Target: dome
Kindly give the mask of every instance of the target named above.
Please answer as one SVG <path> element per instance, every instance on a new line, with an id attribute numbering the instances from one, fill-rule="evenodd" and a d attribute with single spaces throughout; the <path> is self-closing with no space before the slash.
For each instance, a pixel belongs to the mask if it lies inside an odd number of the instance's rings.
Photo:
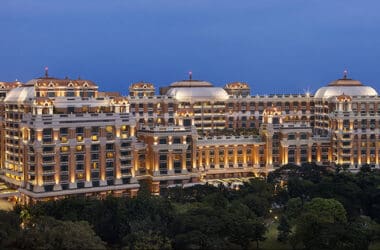
<path id="1" fill-rule="evenodd" d="M 376 90 L 371 87 L 363 85 L 360 81 L 349 79 L 343 78 L 345 79 L 339 79 L 328 84 L 328 85 L 317 90 L 314 97 L 317 98 L 327 98 L 339 96 L 345 94 L 343 95 L 354 96 L 378 96 L 378 94 Z"/>
<path id="2" fill-rule="evenodd" d="M 228 99 L 229 97 L 227 93 L 223 88 L 217 87 L 184 87 L 180 88 L 170 88 L 167 93 L 167 96 L 173 97 L 175 99 L 181 101 L 188 101 L 186 102 L 195 101 L 224 101 Z"/>
<path id="3" fill-rule="evenodd" d="M 213 85 L 209 82 L 197 80 L 185 80 L 181 81 L 175 82 L 170 85 L 170 87 L 212 87 Z"/>
<path id="4" fill-rule="evenodd" d="M 35 90 L 33 85 L 28 85 L 30 86 L 24 86 L 15 88 L 9 91 L 5 99 L 4 98 L 4 102 L 9 103 L 21 103 L 29 101 L 31 101 L 31 99 L 35 98 Z"/>

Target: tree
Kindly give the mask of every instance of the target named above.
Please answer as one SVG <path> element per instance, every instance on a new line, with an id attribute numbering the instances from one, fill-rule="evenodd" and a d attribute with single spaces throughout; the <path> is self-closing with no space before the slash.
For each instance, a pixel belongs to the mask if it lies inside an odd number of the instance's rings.
<path id="1" fill-rule="evenodd" d="M 20 232 L 20 225 L 21 221 L 18 215 L 12 211 L 6 211 L 0 210 L 0 248 L 3 249 L 9 249 L 14 243 Z"/>
<path id="2" fill-rule="evenodd" d="M 188 232 L 184 233 L 177 234 L 175 237 L 174 244 L 174 248 L 177 249 L 212 249 L 213 242 L 212 241 L 208 236 L 201 232 L 197 230 L 193 230 Z"/>
<path id="3" fill-rule="evenodd" d="M 158 250 L 168 250 L 172 249 L 170 239 L 162 235 L 158 232 L 154 232 L 150 230 L 148 232 L 144 231 L 141 231 L 133 232 L 122 239 L 125 246 L 123 250 Z"/>
<path id="4" fill-rule="evenodd" d="M 277 240 L 281 242 L 287 242 L 288 240 L 289 235 L 291 232 L 291 228 L 289 223 L 286 217 L 285 216 L 281 216 L 279 222 L 279 224 L 277 228 L 278 232 Z"/>
<path id="5" fill-rule="evenodd" d="M 305 212 L 306 214 L 310 214 L 317 217 L 320 222 L 327 223 L 343 223 L 347 222 L 346 212 L 342 204 L 339 202 L 333 199 L 314 198 L 312 201 L 308 202 L 305 206 Z"/>
<path id="6" fill-rule="evenodd" d="M 297 197 L 299 198 L 290 198 L 288 202 L 285 209 L 285 216 L 291 221 L 297 218 L 301 213 L 303 209 L 303 204 L 301 198 Z"/>
<path id="7" fill-rule="evenodd" d="M 290 178 L 288 182 L 288 188 L 289 196 L 294 198 L 295 197 L 300 197 L 302 201 L 302 203 L 309 199 L 312 193 L 313 189 L 315 185 L 314 183 L 308 180 L 304 180 L 297 177 L 298 178 Z"/>
<path id="8" fill-rule="evenodd" d="M 343 236 L 341 240 L 340 245 L 350 245 L 352 249 L 368 249 L 371 243 L 380 239 L 380 225 L 375 222 L 368 217 L 362 216 L 357 218 L 353 221 L 349 223 Z"/>
<path id="9" fill-rule="evenodd" d="M 243 198 L 242 199 L 243 204 L 247 205 L 257 216 L 262 217 L 260 216 L 265 216 L 269 213 L 270 205 L 270 204 L 269 200 L 253 193 L 247 195 Z"/>
<path id="10" fill-rule="evenodd" d="M 249 248 L 251 242 L 256 242 L 256 247 L 259 248 L 259 242 L 266 239 L 264 236 L 266 232 L 266 228 L 262 219 L 257 217 L 253 214 L 246 216 L 238 211 L 235 212 L 235 213 L 228 215 L 231 221 L 228 223 L 229 233 L 228 232 L 229 241 L 235 244 L 240 245 L 245 249 Z"/>
<path id="11" fill-rule="evenodd" d="M 347 223 L 346 212 L 342 204 L 333 199 L 314 198 L 309 202 L 305 204 L 303 211 L 296 221 L 295 229 L 295 233 L 292 235 L 291 240 L 292 245 L 302 243 L 306 249 L 337 249 L 338 243 L 344 234 Z"/>
<path id="12" fill-rule="evenodd" d="M 29 223 L 31 223 L 20 235 L 16 243 L 16 248 L 23 249 L 105 249 L 105 244 L 95 233 L 87 222 L 83 221 L 74 222 L 68 221 L 60 221 L 50 217 L 39 217 L 41 218 L 36 218 Z"/>

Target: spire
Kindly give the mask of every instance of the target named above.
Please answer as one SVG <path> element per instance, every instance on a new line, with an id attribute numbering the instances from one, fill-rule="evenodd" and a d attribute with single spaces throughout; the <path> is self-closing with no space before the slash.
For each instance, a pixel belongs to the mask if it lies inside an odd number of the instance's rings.
<path id="1" fill-rule="evenodd" d="M 348 71 L 346 68 L 343 72 L 343 79 L 347 79 L 348 75 Z"/>
<path id="2" fill-rule="evenodd" d="M 192 71 L 189 71 L 188 75 L 189 73 L 189 80 L 192 81 Z"/>
<path id="3" fill-rule="evenodd" d="M 45 77 L 48 78 L 48 67 L 46 65 L 45 70 Z"/>

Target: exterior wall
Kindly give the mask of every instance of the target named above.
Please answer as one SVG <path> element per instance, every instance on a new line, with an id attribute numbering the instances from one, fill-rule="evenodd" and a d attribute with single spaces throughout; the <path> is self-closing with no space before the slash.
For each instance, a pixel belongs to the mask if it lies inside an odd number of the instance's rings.
<path id="1" fill-rule="evenodd" d="M 174 185 L 186 186 L 217 178 L 235 178 L 263 175 L 283 165 L 315 162 L 322 165 L 344 165 L 354 171 L 364 164 L 379 167 L 380 145 L 379 141 L 380 111 L 380 97 L 371 98 L 343 96 L 320 100 L 309 95 L 281 95 L 249 96 L 249 86 L 240 82 L 225 86 L 230 96 L 227 100 L 200 100 L 194 99 L 183 101 L 164 95 L 154 95 L 154 85 L 147 83 L 136 83 L 131 86 L 129 96 L 123 97 L 116 95 L 99 95 L 95 84 L 90 81 L 66 79 L 62 80 L 45 77 L 31 82 L 24 86 L 34 87 L 34 96 L 23 101 L 3 101 L 8 91 L 22 84 L 8 85 L 7 89 L 0 87 L 0 140 L 2 179 L 18 187 L 25 202 L 77 195 L 89 195 L 104 196 L 110 193 L 117 195 L 135 195 L 142 182 L 148 182 L 152 192 L 157 194 Z"/>

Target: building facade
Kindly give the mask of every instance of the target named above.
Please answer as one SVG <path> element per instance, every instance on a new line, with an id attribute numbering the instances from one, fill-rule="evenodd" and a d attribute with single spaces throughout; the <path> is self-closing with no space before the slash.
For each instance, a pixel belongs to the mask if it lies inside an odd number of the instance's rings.
<path id="1" fill-rule="evenodd" d="M 208 82 L 189 79 L 176 82 L 160 89 L 158 95 L 153 84 L 140 82 L 130 85 L 128 96 L 100 92 L 93 81 L 50 78 L 46 73 L 45 77 L 34 79 L 26 83 L 0 83 L 1 167 L 3 180 L 18 188 L 23 202 L 65 197 L 72 195 L 103 196 L 110 194 L 118 196 L 134 196 L 142 182 L 146 182 L 154 194 L 174 185 L 189 186 L 215 179 L 261 176 L 285 164 L 301 164 L 314 162 L 321 165 L 340 165 L 354 171 L 365 165 L 378 168 L 380 148 L 379 132 L 380 120 L 380 98 L 374 89 L 346 76 L 319 89 L 315 94 L 294 94 L 252 95 L 248 83 L 236 82 L 227 84 L 223 87 L 217 87 Z"/>

